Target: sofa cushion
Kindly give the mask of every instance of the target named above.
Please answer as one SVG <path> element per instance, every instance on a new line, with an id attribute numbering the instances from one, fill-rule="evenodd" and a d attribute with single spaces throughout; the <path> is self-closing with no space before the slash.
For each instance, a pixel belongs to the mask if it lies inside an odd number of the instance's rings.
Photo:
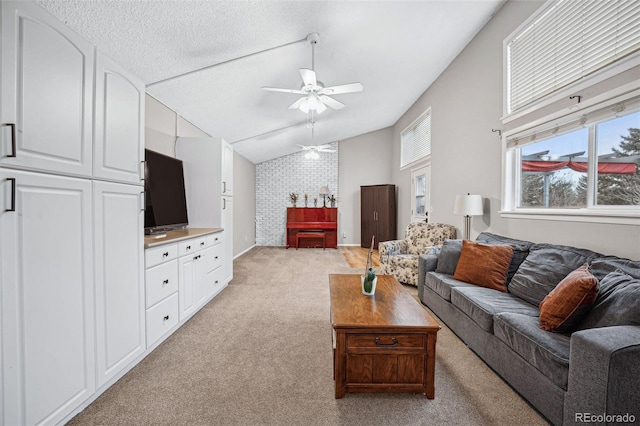
<path id="1" fill-rule="evenodd" d="M 444 274 L 453 275 L 455 271 L 460 255 L 462 247 L 462 240 L 457 240 L 449 239 L 444 241 L 442 248 L 438 256 L 438 261 L 436 267 L 436 272 Z"/>
<path id="2" fill-rule="evenodd" d="M 575 330 L 580 322 L 586 315 L 598 296 L 599 286 L 599 282 L 589 270 L 586 264 L 568 274 L 544 299 L 540 305 L 540 328 L 547 331 L 556 332 L 571 332 Z"/>
<path id="3" fill-rule="evenodd" d="M 537 317 L 516 313 L 505 312 L 496 314 L 494 318 L 494 335 L 547 377 L 554 383 L 563 389 L 567 389 L 570 347 L 570 336 L 558 333 L 551 333 L 540 329 L 538 325 L 539 321 Z"/>
<path id="4" fill-rule="evenodd" d="M 494 315 L 503 312 L 508 312 L 519 313 L 532 316 L 537 320 L 538 312 L 538 308 L 510 294 L 502 292 L 492 289 L 473 286 L 471 287 L 454 287 L 451 292 L 451 303 L 467 315 L 481 328 L 486 332 L 493 333 L 494 326 L 493 321 Z"/>
<path id="5" fill-rule="evenodd" d="M 434 272 L 428 272 L 425 277 L 425 286 L 431 289 L 447 301 L 451 301 L 451 289 L 455 287 L 476 287 L 475 285 L 453 279 L 451 275 Z"/>
<path id="6" fill-rule="evenodd" d="M 621 272 L 612 272 L 604 277 L 600 283 L 600 291 L 591 309 L 582 322 L 577 327 L 581 330 L 591 328 L 625 325 L 640 325 L 640 280 Z"/>
<path id="7" fill-rule="evenodd" d="M 513 249 L 513 255 L 509 267 L 507 275 L 507 287 L 514 276 L 520 265 L 525 259 L 529 253 L 529 249 L 533 244 L 532 242 L 514 239 L 486 232 L 482 232 L 477 238 L 476 241 L 481 243 L 497 245 L 499 244 L 510 245 Z"/>
<path id="8" fill-rule="evenodd" d="M 567 246 L 544 244 L 534 244 L 531 248 L 529 254 L 513 277 L 509 286 L 509 292 L 529 302 L 538 306 L 542 301 L 560 281 L 575 269 L 597 257 L 602 257 L 597 253 L 587 250 Z"/>
<path id="9" fill-rule="evenodd" d="M 613 256 L 604 256 L 593 260 L 590 265 L 591 271 L 598 280 L 602 280 L 607 274 L 619 270 L 637 279 L 640 279 L 640 261 L 634 261 Z"/>
<path id="10" fill-rule="evenodd" d="M 506 282 L 506 277 L 509 265 L 511 261 L 513 250 L 509 245 L 490 245 L 464 240 L 460 257 L 453 277 L 458 280 L 505 292 L 507 291 Z"/>

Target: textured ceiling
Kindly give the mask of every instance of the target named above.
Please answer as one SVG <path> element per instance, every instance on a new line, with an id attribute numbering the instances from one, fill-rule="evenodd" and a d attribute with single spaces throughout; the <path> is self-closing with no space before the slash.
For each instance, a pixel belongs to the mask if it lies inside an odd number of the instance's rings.
<path id="1" fill-rule="evenodd" d="M 317 145 L 340 140 L 390 126 L 410 107 L 503 4 L 503 0 L 438 1 L 194 1 L 36 0 L 45 8 L 125 68 L 140 77 L 147 85 L 147 92 L 211 135 L 220 136 L 232 144 L 237 152 L 256 163 L 298 151 L 298 145 Z M 326 87 L 360 81 L 365 87 L 361 93 L 334 95 L 347 106 L 339 111 L 328 109 L 317 117 L 313 142 L 305 113 L 286 108 L 299 97 L 292 94 L 262 91 L 262 86 L 298 89 L 302 85 L 298 68 L 311 68 L 311 46 L 304 39 L 310 32 L 319 32 L 320 38 L 315 50 L 315 72 Z M 158 84 L 152 83 L 214 64 L 220 65 Z"/>

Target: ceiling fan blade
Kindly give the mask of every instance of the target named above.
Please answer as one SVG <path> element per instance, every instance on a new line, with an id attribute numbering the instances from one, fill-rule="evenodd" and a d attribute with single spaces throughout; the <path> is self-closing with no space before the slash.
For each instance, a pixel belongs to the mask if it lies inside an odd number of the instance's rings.
<path id="1" fill-rule="evenodd" d="M 308 99 L 305 97 L 301 97 L 303 98 L 300 98 L 295 102 L 288 107 L 290 109 L 297 109 L 301 107 L 301 105 Z"/>
<path id="2" fill-rule="evenodd" d="M 317 86 L 316 74 L 315 71 L 308 69 L 299 69 L 300 74 L 303 80 L 305 86 L 310 85 Z"/>
<path id="3" fill-rule="evenodd" d="M 332 108 L 336 110 L 340 110 L 346 106 L 342 103 L 325 95 L 322 95 L 319 97 L 322 102 L 323 103 Z"/>
<path id="4" fill-rule="evenodd" d="M 306 93 L 300 90 L 288 89 L 270 87 L 262 87 L 263 90 L 288 93 L 305 95 L 304 94 Z"/>
<path id="5" fill-rule="evenodd" d="M 309 150 L 314 148 L 310 146 L 299 145 L 301 144 L 295 144 L 304 150 Z"/>
<path id="6" fill-rule="evenodd" d="M 362 91 L 364 87 L 361 83 L 348 83 L 350 84 L 338 85 L 339 86 L 326 87 L 320 90 L 320 93 L 327 95 L 340 94 L 358 92 Z"/>
<path id="7" fill-rule="evenodd" d="M 327 109 L 324 103 L 323 102 L 319 102 L 316 107 L 316 112 L 319 114 L 323 112 Z"/>
<path id="8" fill-rule="evenodd" d="M 321 149 L 317 150 L 317 152 L 326 153 L 333 153 L 337 152 L 334 150 L 330 150 Z"/>

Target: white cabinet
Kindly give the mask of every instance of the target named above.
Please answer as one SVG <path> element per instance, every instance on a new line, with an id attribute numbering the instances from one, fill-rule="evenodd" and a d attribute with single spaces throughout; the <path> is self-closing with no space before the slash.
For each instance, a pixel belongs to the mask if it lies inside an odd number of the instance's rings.
<path id="1" fill-rule="evenodd" d="M 178 243 L 171 243 L 162 246 L 146 249 L 145 254 L 146 272 L 145 270 L 146 306 L 145 320 L 146 324 L 146 335 L 147 349 L 159 343 L 160 339 L 176 327 L 179 322 L 179 300 L 178 296 L 179 284 L 178 259 Z"/>
<path id="2" fill-rule="evenodd" d="M 117 183 L 94 181 L 95 271 L 96 305 L 96 360 L 98 387 L 106 383 L 144 352 L 146 348 L 145 333 L 145 309 L 143 231 L 144 233 L 142 187 Z"/>
<path id="3" fill-rule="evenodd" d="M 140 184 L 143 178 L 142 162 L 144 158 L 144 138 L 143 134 L 144 124 L 145 87 L 142 82 L 99 52 L 96 55 L 95 133 L 94 166 L 94 177 L 107 180 L 136 184 Z"/>
<path id="4" fill-rule="evenodd" d="M 2 77 L 1 88 L 2 98 L 1 103 L 0 166 L 53 172 L 69 175 L 90 177 L 92 173 L 92 116 L 93 98 L 94 48 L 36 4 L 31 2 L 2 1 L 1 56 Z"/>
<path id="5" fill-rule="evenodd" d="M 176 157 L 183 160 L 185 180 L 185 189 L 190 227 L 220 227 L 224 228 L 223 242 L 222 279 L 226 285 L 233 277 L 232 265 L 233 261 L 233 187 L 233 150 L 230 144 L 219 138 L 178 138 L 176 145 Z M 216 188 L 221 188 L 219 193 Z"/>
<path id="6" fill-rule="evenodd" d="M 94 293 L 93 278 L 92 189 L 90 180 L 65 177 L 0 168 L 0 267 L 2 343 L 3 416 L 0 423 L 8 425 L 33 424 L 56 424 L 95 392 Z"/>
<path id="7" fill-rule="evenodd" d="M 168 242 L 145 250 L 146 267 L 145 271 L 147 347 L 151 348 L 159 343 L 162 338 L 166 338 L 169 332 L 174 330 L 176 325 L 187 320 L 223 289 L 226 285 L 222 278 L 223 252 L 223 239 L 221 231 L 190 238 L 182 239 L 175 242 Z M 167 235 L 184 233 L 188 231 L 180 230 L 178 231 L 169 231 Z"/>
<path id="8" fill-rule="evenodd" d="M 221 195 L 226 196 L 233 196 L 233 149 L 230 144 L 223 140 L 222 145 L 222 189 Z"/>
<path id="9" fill-rule="evenodd" d="M 223 197 L 222 216 L 222 221 L 221 226 L 224 230 L 223 233 L 223 241 L 224 253 L 227 257 L 223 263 L 223 279 L 226 284 L 231 281 L 233 277 L 233 220 L 233 197 Z"/>
<path id="10" fill-rule="evenodd" d="M 1 350 L 0 424 L 56 424 L 67 421 L 74 411 L 105 389 L 145 354 L 145 321 L 142 258 L 143 243 L 141 162 L 143 150 L 144 85 L 100 54 L 89 44 L 34 2 L 1 1 L 0 106 L 0 291 L 2 344 Z"/>

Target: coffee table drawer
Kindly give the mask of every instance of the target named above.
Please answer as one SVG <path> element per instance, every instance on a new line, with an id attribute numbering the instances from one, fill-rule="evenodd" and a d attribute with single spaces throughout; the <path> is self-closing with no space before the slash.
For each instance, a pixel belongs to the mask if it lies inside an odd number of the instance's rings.
<path id="1" fill-rule="evenodd" d="M 347 348 L 377 348 L 381 349 L 392 348 L 413 348 L 420 349 L 424 348 L 424 335 L 385 334 L 347 334 Z"/>

